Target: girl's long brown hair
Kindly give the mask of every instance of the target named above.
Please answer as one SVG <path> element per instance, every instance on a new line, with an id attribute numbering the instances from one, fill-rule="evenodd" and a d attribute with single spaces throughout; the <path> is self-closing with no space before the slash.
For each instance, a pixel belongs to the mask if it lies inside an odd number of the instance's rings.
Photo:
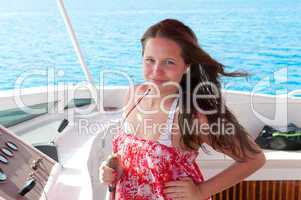
<path id="1" fill-rule="evenodd" d="M 248 73 L 242 72 L 224 72 L 224 66 L 214 59 L 201 48 L 194 32 L 187 26 L 178 20 L 172 19 L 166 19 L 155 24 L 148 28 L 141 38 L 142 52 L 143 56 L 145 46 L 148 39 L 158 37 L 168 38 L 176 42 L 182 48 L 182 56 L 186 64 L 190 64 L 189 72 L 184 74 L 180 83 L 180 86 L 182 90 L 180 98 L 180 110 L 178 120 L 181 133 L 181 138 L 185 145 L 192 150 L 197 150 L 200 146 L 206 153 L 206 149 L 202 144 L 203 142 L 199 136 L 199 132 L 193 128 L 197 111 L 192 101 L 193 90 L 197 89 L 197 95 L 213 95 L 217 98 L 198 98 L 196 102 L 199 107 L 204 111 L 216 110 L 216 113 L 206 114 L 209 126 L 215 123 L 220 125 L 222 121 L 223 124 L 231 123 L 234 127 L 233 134 L 226 134 L 218 130 L 218 126 L 212 126 L 213 130 L 207 132 L 211 146 L 215 149 L 223 152 L 224 148 L 230 150 L 240 161 L 244 161 L 248 156 L 246 153 L 247 150 L 253 153 L 261 153 L 260 148 L 251 144 L 249 140 L 249 136 L 246 130 L 239 123 L 234 115 L 230 111 L 224 103 L 221 92 L 220 76 L 224 76 L 235 77 L 248 76 Z M 190 87 L 187 87 L 189 83 Z M 206 83 L 211 83 L 211 85 Z"/>

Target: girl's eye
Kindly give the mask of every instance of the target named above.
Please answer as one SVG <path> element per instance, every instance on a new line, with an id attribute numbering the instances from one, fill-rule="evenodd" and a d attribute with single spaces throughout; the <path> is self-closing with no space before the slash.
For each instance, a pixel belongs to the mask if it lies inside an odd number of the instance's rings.
<path id="1" fill-rule="evenodd" d="M 167 65 L 171 65 L 176 64 L 172 61 L 168 60 L 165 62 Z"/>
<path id="2" fill-rule="evenodd" d="M 154 59 L 148 58 L 144 60 L 146 61 L 144 62 L 149 63 L 154 63 L 155 62 Z"/>

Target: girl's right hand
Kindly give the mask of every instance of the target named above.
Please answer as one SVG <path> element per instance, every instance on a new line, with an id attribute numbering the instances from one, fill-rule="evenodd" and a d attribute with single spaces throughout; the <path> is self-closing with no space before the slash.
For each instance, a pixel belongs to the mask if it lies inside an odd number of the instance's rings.
<path id="1" fill-rule="evenodd" d="M 104 161 L 99 168 L 99 178 L 100 182 L 108 185 L 112 184 L 116 181 L 117 175 L 117 171 L 107 166 L 106 167 L 107 163 L 108 162 Z"/>
<path id="2" fill-rule="evenodd" d="M 100 182 L 108 185 L 116 183 L 116 181 L 120 178 L 121 172 L 118 171 L 121 171 L 120 168 L 118 161 L 116 162 L 118 163 L 114 162 L 114 167 L 113 167 L 109 165 L 113 163 L 110 163 L 109 159 L 117 159 L 117 155 L 110 155 L 107 160 L 103 161 L 100 167 L 99 168 L 99 178 Z"/>

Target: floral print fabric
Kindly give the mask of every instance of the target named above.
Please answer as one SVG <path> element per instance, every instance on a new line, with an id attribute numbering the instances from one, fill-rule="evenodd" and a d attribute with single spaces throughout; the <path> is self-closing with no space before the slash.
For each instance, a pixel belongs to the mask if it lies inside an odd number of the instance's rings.
<path id="1" fill-rule="evenodd" d="M 195 183 L 199 183 L 203 181 L 203 176 L 196 162 L 196 158 L 198 155 L 198 151 L 181 151 L 174 147 L 170 147 L 155 141 L 147 140 L 136 136 L 132 134 L 128 134 L 120 129 L 118 133 L 113 138 L 112 144 L 113 152 L 118 154 L 120 157 L 120 161 L 123 168 L 123 174 L 116 184 L 116 198 L 119 200 L 172 200 L 163 195 L 164 183 L 170 181 L 179 180 L 179 178 L 188 176 L 193 179 Z"/>

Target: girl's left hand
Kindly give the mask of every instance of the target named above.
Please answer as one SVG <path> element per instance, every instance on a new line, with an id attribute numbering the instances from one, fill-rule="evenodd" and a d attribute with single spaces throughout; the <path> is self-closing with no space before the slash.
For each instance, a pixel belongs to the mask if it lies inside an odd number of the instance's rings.
<path id="1" fill-rule="evenodd" d="M 204 200 L 204 196 L 202 195 L 200 190 L 199 188 L 193 181 L 190 177 L 185 177 L 178 181 L 171 181 L 166 183 L 165 186 L 164 191 L 163 191 L 166 196 L 174 200 Z"/>

